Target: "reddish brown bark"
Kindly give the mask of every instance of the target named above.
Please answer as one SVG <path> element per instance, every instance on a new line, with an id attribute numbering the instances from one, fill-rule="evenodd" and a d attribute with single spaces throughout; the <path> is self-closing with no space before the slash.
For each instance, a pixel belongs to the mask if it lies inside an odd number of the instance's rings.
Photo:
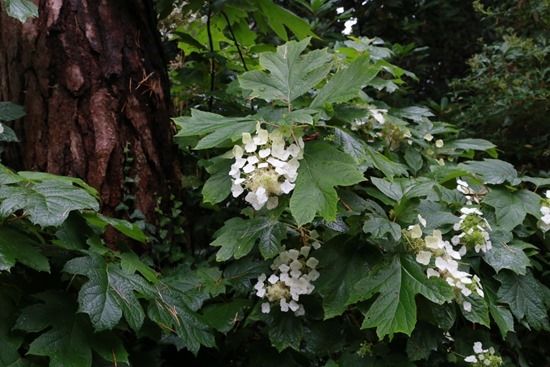
<path id="1" fill-rule="evenodd" d="M 135 190 L 136 207 L 152 220 L 156 200 L 155 195 L 168 187 L 168 180 L 176 175 L 173 157 L 172 134 L 169 118 L 169 101 L 168 80 L 157 30 L 152 0 L 39 0 L 39 18 L 21 24 L 0 11 L 0 99 L 17 102 L 25 106 L 28 115 L 15 127 L 22 142 L 7 158 L 10 163 L 20 169 L 44 171 L 83 178 L 101 192 L 103 211 L 111 215 L 124 196 L 124 165 L 128 166 L 130 160 L 125 160 L 124 148 L 128 147 L 133 158 L 129 174 L 138 180 Z"/>

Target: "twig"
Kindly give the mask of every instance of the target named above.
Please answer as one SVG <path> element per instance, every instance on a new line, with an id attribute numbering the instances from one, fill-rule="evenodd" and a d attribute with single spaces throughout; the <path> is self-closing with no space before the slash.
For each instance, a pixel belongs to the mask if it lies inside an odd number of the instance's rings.
<path id="1" fill-rule="evenodd" d="M 211 27 L 212 5 L 210 1 L 208 5 L 207 24 L 207 30 L 210 52 L 210 95 L 208 105 L 210 111 L 212 111 L 213 101 L 213 95 L 215 87 L 215 75 L 214 52 L 213 40 L 212 36 Z"/>
<path id="2" fill-rule="evenodd" d="M 248 72 L 248 69 L 245 60 L 241 51 L 241 49 L 234 33 L 228 17 L 224 11 L 221 12 L 221 13 L 225 19 L 228 27 L 228 29 L 234 42 L 238 52 L 241 61 L 243 65 L 244 70 Z"/>

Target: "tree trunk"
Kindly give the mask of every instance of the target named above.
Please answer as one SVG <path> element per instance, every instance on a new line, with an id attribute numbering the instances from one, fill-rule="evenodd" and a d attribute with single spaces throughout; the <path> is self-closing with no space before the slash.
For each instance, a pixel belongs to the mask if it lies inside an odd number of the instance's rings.
<path id="1" fill-rule="evenodd" d="M 15 125 L 22 144 L 10 150 L 7 162 L 14 168 L 55 173 L 83 178 L 100 191 L 103 211 L 113 215 L 116 207 L 126 200 L 135 201 L 134 209 L 140 209 L 149 220 L 153 219 L 156 197 L 168 188 L 170 179 L 177 177 L 177 169 L 173 158 L 172 129 L 169 119 L 170 103 L 168 79 L 152 0 L 39 0 L 39 17 L 22 24 L 10 18 L 0 8 L 0 99 L 23 104 L 28 115 Z"/>

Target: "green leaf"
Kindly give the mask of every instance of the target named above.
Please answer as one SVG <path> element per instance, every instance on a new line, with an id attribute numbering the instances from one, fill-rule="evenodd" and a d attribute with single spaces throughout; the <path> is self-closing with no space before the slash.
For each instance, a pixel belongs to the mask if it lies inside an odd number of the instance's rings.
<path id="1" fill-rule="evenodd" d="M 22 106 L 9 102 L 0 102 L 0 121 L 10 121 L 18 119 L 25 116 L 25 112 Z"/>
<path id="2" fill-rule="evenodd" d="M 41 252 L 39 248 L 39 244 L 26 235 L 14 229 L 8 227 L 0 226 L 0 272 L 4 271 L 8 271 L 18 262 L 38 271 L 50 272 L 50 266 L 47 258 Z"/>
<path id="3" fill-rule="evenodd" d="M 484 199 L 482 202 L 495 208 L 496 219 L 497 223 L 501 229 L 510 231 L 523 222 L 527 213 L 537 216 L 539 215 L 540 201 L 540 197 L 536 194 L 526 190 L 522 190 L 514 192 L 507 191 L 506 189 L 494 188 Z"/>
<path id="4" fill-rule="evenodd" d="M 399 332 L 405 333 L 410 336 L 416 324 L 416 310 L 415 295 L 420 294 L 435 303 L 440 304 L 449 301 L 453 298 L 453 290 L 441 279 L 432 278 L 428 279 L 418 264 L 411 258 L 405 256 L 401 258 L 396 257 L 388 264 L 379 267 L 362 280 L 355 286 L 354 293 L 349 303 L 371 299 L 376 293 L 380 294 L 372 304 L 365 314 L 365 318 L 361 327 L 366 328 L 376 327 L 376 331 L 379 338 Z"/>
<path id="5" fill-rule="evenodd" d="M 411 361 L 426 360 L 428 359 L 432 351 L 436 351 L 443 337 L 443 332 L 432 324 L 424 323 L 415 328 L 411 336 L 407 341 L 406 351 L 408 356 Z"/>
<path id="6" fill-rule="evenodd" d="M 548 330 L 550 327 L 548 320 L 547 310 L 544 301 L 545 287 L 535 279 L 529 270 L 526 275 L 518 275 L 511 272 L 503 271 L 496 276 L 497 280 L 502 284 L 497 293 L 498 300 L 509 305 L 512 312 L 517 319 L 521 321 L 524 320 L 532 327 L 537 330 Z"/>
<path id="7" fill-rule="evenodd" d="M 297 223 L 301 226 L 312 221 L 317 214 L 329 221 L 334 221 L 336 217 L 338 197 L 335 186 L 349 186 L 360 182 L 364 180 L 363 174 L 357 168 L 354 161 L 350 156 L 323 142 L 313 142 L 306 145 L 303 159 L 301 160 L 296 183 L 290 202 L 290 210 Z"/>
<path id="8" fill-rule="evenodd" d="M 347 308 L 346 302 L 351 296 L 355 285 L 364 275 L 368 270 L 368 265 L 365 254 L 359 251 L 354 243 L 343 243 L 331 242 L 326 244 L 313 255 L 319 260 L 320 274 L 319 278 L 314 284 L 317 291 L 323 299 L 324 319 L 329 319 L 342 314 Z"/>
<path id="9" fill-rule="evenodd" d="M 28 354 L 32 355 L 50 357 L 49 366 L 92 367 L 92 349 L 109 362 L 128 363 L 128 356 L 120 340 L 112 334 L 94 334 L 88 320 L 85 316 L 76 313 L 75 305 L 67 296 L 59 293 L 48 292 L 35 296 L 42 302 L 23 309 L 14 328 L 31 333 L 43 332 L 30 344 Z M 104 345 L 108 340 L 109 346 Z"/>
<path id="10" fill-rule="evenodd" d="M 274 218 L 266 217 L 261 217 L 247 220 L 240 218 L 233 218 L 225 222 L 224 226 L 215 233 L 216 238 L 210 245 L 216 247 L 221 247 L 216 256 L 216 261 L 225 261 L 231 258 L 239 259 L 248 254 L 252 249 L 255 243 L 259 240 L 259 248 L 263 257 L 267 259 L 276 256 L 280 251 L 280 246 L 281 242 L 286 236 L 286 226 L 278 221 Z"/>
<path id="11" fill-rule="evenodd" d="M 158 296 L 150 305 L 147 312 L 149 318 L 157 324 L 166 334 L 177 337 L 173 342 L 178 349 L 185 348 L 196 354 L 202 345 L 208 347 L 213 347 L 215 344 L 214 336 L 209 332 L 207 324 L 194 312 L 189 308 L 185 293 L 185 289 L 181 289 L 178 285 L 178 279 L 175 278 L 166 280 L 158 285 L 155 292 Z"/>
<path id="12" fill-rule="evenodd" d="M 486 140 L 482 139 L 474 139 L 468 138 L 470 139 L 460 139 L 444 143 L 446 148 L 454 149 L 469 150 L 486 151 L 497 147 L 494 144 Z"/>
<path id="13" fill-rule="evenodd" d="M 250 300 L 244 299 L 235 299 L 228 303 L 213 304 L 206 306 L 203 310 L 204 321 L 209 325 L 220 332 L 225 333 L 229 332 L 234 326 L 234 325 L 242 320 L 245 313 L 245 308 L 249 307 L 253 304 Z"/>
<path id="14" fill-rule="evenodd" d="M 504 269 L 508 269 L 514 271 L 516 274 L 525 275 L 528 266 L 530 266 L 530 260 L 524 252 L 521 247 L 516 246 L 513 241 L 509 244 L 507 243 L 509 239 L 505 238 L 497 231 L 491 233 L 492 245 L 492 249 L 483 254 L 483 258 L 497 273 Z"/>
<path id="15" fill-rule="evenodd" d="M 382 193 L 393 200 L 398 201 L 403 197 L 403 189 L 401 185 L 397 182 L 393 182 L 383 179 L 375 177 L 372 177 L 371 180 L 375 187 L 379 189 Z"/>
<path id="16" fill-rule="evenodd" d="M 246 72 L 239 77 L 240 84 L 243 89 L 251 91 L 251 98 L 260 98 L 270 102 L 274 100 L 280 100 L 289 104 L 297 98 L 308 92 L 324 78 L 330 70 L 332 56 L 325 50 L 317 50 L 301 55 L 308 45 L 311 39 L 307 38 L 299 42 L 292 41 L 278 47 L 276 52 L 267 52 L 260 54 L 260 65 L 270 73 L 259 71 Z"/>
<path id="17" fill-rule="evenodd" d="M 287 28 L 295 34 L 298 39 L 302 39 L 309 36 L 315 36 L 308 23 L 304 20 L 288 10 L 278 5 L 274 1 L 268 0 L 256 0 L 261 12 L 261 15 L 266 17 L 270 28 L 276 33 L 278 37 L 287 42 L 288 38 L 287 33 L 285 28 Z"/>
<path id="18" fill-rule="evenodd" d="M 300 345 L 303 335 L 303 326 L 300 319 L 289 313 L 276 313 L 270 326 L 268 332 L 269 338 L 273 346 L 280 352 L 289 347 L 300 351 Z"/>
<path id="19" fill-rule="evenodd" d="M 386 218 L 375 216 L 370 216 L 365 222 L 363 226 L 363 232 L 367 234 L 371 234 L 373 238 L 378 239 L 389 239 L 387 235 L 391 235 L 391 237 L 397 242 L 401 237 L 401 227 L 396 223 L 392 222 Z"/>
<path id="20" fill-rule="evenodd" d="M 83 217 L 85 218 L 87 222 L 90 226 L 98 228 L 103 231 L 104 231 L 107 226 L 111 226 L 126 236 L 139 242 L 144 243 L 148 240 L 144 232 L 135 224 L 122 219 L 108 217 L 98 213 L 92 212 L 94 213 L 83 213 Z"/>
<path id="21" fill-rule="evenodd" d="M 517 176 L 517 172 L 511 164 L 497 159 L 485 159 L 482 161 L 469 161 L 459 165 L 460 168 L 463 168 L 482 178 L 484 183 L 493 184 L 501 184 L 507 181 L 513 185 L 517 185 L 520 181 Z"/>
<path id="22" fill-rule="evenodd" d="M 497 304 L 497 297 L 493 290 L 486 286 L 484 290 L 488 303 L 489 311 L 491 316 L 497 325 L 501 333 L 503 340 L 507 338 L 506 337 L 508 332 L 514 332 L 514 323 L 513 316 L 509 309 L 502 305 Z"/>
<path id="23" fill-rule="evenodd" d="M 312 102 L 310 108 L 318 108 L 327 103 L 340 103 L 345 102 L 358 96 L 363 87 L 367 85 L 382 69 L 380 65 L 371 65 L 369 55 L 362 55 L 354 60 L 348 67 L 337 72 L 324 87 L 320 89 L 317 95 Z"/>
<path id="24" fill-rule="evenodd" d="M 38 17 L 38 7 L 30 0 L 4 0 L 4 4 L 8 15 L 19 20 L 21 22 L 25 22 L 29 18 Z M 0 120 L 2 117 L 0 114 Z"/>
<path id="25" fill-rule="evenodd" d="M 23 343 L 23 337 L 15 334 L 12 330 L 14 319 L 18 312 L 17 305 L 15 301 L 16 296 L 10 291 L 3 288 L 0 292 L 0 310 L 2 310 L 2 317 L 0 317 L 0 367 L 4 367 L 17 366 L 16 361 L 23 361 L 22 357 L 19 352 L 19 349 Z"/>
<path id="26" fill-rule="evenodd" d="M 192 136 L 204 136 L 193 149 L 207 149 L 223 145 L 228 142 L 235 142 L 242 139 L 242 133 L 254 131 L 256 124 L 256 120 L 250 117 L 243 117 L 231 118 L 208 112 L 191 109 L 191 116 L 183 116 L 172 119 L 180 129 L 175 136 L 175 139 Z"/>
<path id="27" fill-rule="evenodd" d="M 379 152 L 375 150 L 367 145 L 366 150 L 367 154 L 370 158 L 371 165 L 381 171 L 386 177 L 391 178 L 395 176 L 408 176 L 407 170 L 405 166 L 399 163 L 393 161 Z"/>
<path id="28" fill-rule="evenodd" d="M 116 254 L 120 258 L 121 262 L 120 264 L 122 269 L 125 273 L 132 274 L 137 272 L 141 274 L 147 280 L 152 283 L 156 283 L 159 281 L 157 273 L 150 267 L 143 262 L 141 260 L 138 255 L 131 251 Z"/>
<path id="29" fill-rule="evenodd" d="M 230 180 L 229 172 L 232 161 L 228 160 L 219 160 L 207 168 L 207 170 L 211 175 L 205 183 L 202 190 L 203 200 L 205 203 L 216 204 L 224 200 L 231 193 L 231 178 Z"/>
<path id="30" fill-rule="evenodd" d="M 138 275 L 126 273 L 117 265 L 113 263 L 107 265 L 101 256 L 92 253 L 88 256 L 73 259 L 65 263 L 64 272 L 86 276 L 88 280 L 81 288 L 79 292 L 79 311 L 89 315 L 95 330 L 99 331 L 114 328 L 119 322 L 123 315 L 132 329 L 136 331 L 140 329 L 145 317 L 144 312 L 135 294 L 136 292 L 147 293 L 149 288 L 148 284 Z"/>
<path id="31" fill-rule="evenodd" d="M 54 180 L 50 180 L 35 184 L 31 184 L 23 186 L 4 186 L 0 187 L 0 216 L 6 217 L 19 210 L 23 210 L 28 215 L 31 222 L 43 227 L 52 226 L 59 226 L 66 220 L 70 212 L 74 210 L 92 209 L 96 211 L 100 209 L 98 203 L 89 193 L 84 190 L 62 181 Z"/>
<path id="32" fill-rule="evenodd" d="M 489 328 L 490 327 L 489 310 L 486 300 L 478 295 L 474 293 L 465 299 L 471 303 L 471 311 L 465 311 L 463 307 L 459 307 L 464 317 L 471 322 L 483 325 Z"/>

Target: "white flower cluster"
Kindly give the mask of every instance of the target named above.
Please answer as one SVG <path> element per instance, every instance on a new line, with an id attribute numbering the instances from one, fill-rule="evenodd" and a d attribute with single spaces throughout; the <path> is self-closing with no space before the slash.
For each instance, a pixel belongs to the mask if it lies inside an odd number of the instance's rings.
<path id="1" fill-rule="evenodd" d="M 473 350 L 475 354 L 467 356 L 464 360 L 465 362 L 472 363 L 474 367 L 497 367 L 501 366 L 503 362 L 501 357 L 495 354 L 495 351 L 493 347 L 487 349 L 483 349 L 482 343 L 478 341 L 473 344 Z"/>
<path id="2" fill-rule="evenodd" d="M 385 122 L 385 116 L 389 110 L 385 109 L 369 108 L 369 116 L 371 117 L 382 126 Z M 355 119 L 351 124 L 351 129 L 355 131 L 358 130 L 370 120 L 368 119 Z"/>
<path id="3" fill-rule="evenodd" d="M 539 228 L 544 232 L 546 232 L 550 230 L 550 190 L 547 190 L 545 194 L 546 198 L 543 202 L 540 210 L 542 215 L 538 224 Z"/>
<path id="4" fill-rule="evenodd" d="M 316 249 L 320 247 L 319 242 L 315 242 L 310 246 L 303 246 L 300 250 L 292 249 L 281 252 L 274 260 L 271 266 L 273 273 L 268 277 L 262 273 L 254 287 L 257 296 L 268 301 L 261 304 L 261 311 L 264 313 L 269 313 L 271 309 L 271 303 L 278 303 L 282 312 L 292 311 L 297 316 L 301 316 L 305 314 L 304 306 L 298 303 L 300 296 L 311 294 L 315 288 L 312 282 L 318 279 L 320 274 L 316 269 L 319 262 L 316 258 L 309 256 L 312 248 Z"/>
<path id="5" fill-rule="evenodd" d="M 249 133 L 242 133 L 242 140 L 243 146 L 237 145 L 233 148 L 234 162 L 229 173 L 232 179 L 232 197 L 239 197 L 246 189 L 248 192 L 244 199 L 251 204 L 255 210 L 259 210 L 265 205 L 269 210 L 278 206 L 278 195 L 290 193 L 294 189 L 300 160 L 303 156 L 303 150 L 304 144 L 301 138 L 287 147 L 283 135 L 277 130 L 270 133 L 258 123 L 254 137 Z"/>
<path id="6" fill-rule="evenodd" d="M 451 241 L 454 245 L 463 244 L 459 251 L 461 255 L 464 255 L 468 249 L 474 249 L 476 253 L 482 252 L 484 253 L 492 248 L 492 244 L 489 233 L 492 229 L 480 210 L 476 208 L 463 207 L 460 211 L 461 212 L 460 221 L 454 224 L 453 229 L 456 231 L 461 231 L 461 233 L 453 237 Z"/>
<path id="7" fill-rule="evenodd" d="M 421 225 L 425 227 L 426 223 L 425 219 L 419 216 L 419 220 L 420 224 L 409 226 L 407 236 L 412 241 L 421 243 L 414 246 L 417 250 L 416 261 L 421 264 L 428 266 L 426 273 L 428 277 L 439 277 L 443 279 L 463 296 L 468 297 L 474 292 L 483 298 L 484 294 L 479 279 L 476 275 L 473 276 L 467 272 L 460 271 L 458 262 L 462 257 L 460 253 L 454 249 L 449 241 L 445 241 L 440 230 L 433 230 L 431 235 L 423 237 Z M 460 297 L 464 311 L 470 312 L 472 307 L 471 303 L 465 300 Z"/>

